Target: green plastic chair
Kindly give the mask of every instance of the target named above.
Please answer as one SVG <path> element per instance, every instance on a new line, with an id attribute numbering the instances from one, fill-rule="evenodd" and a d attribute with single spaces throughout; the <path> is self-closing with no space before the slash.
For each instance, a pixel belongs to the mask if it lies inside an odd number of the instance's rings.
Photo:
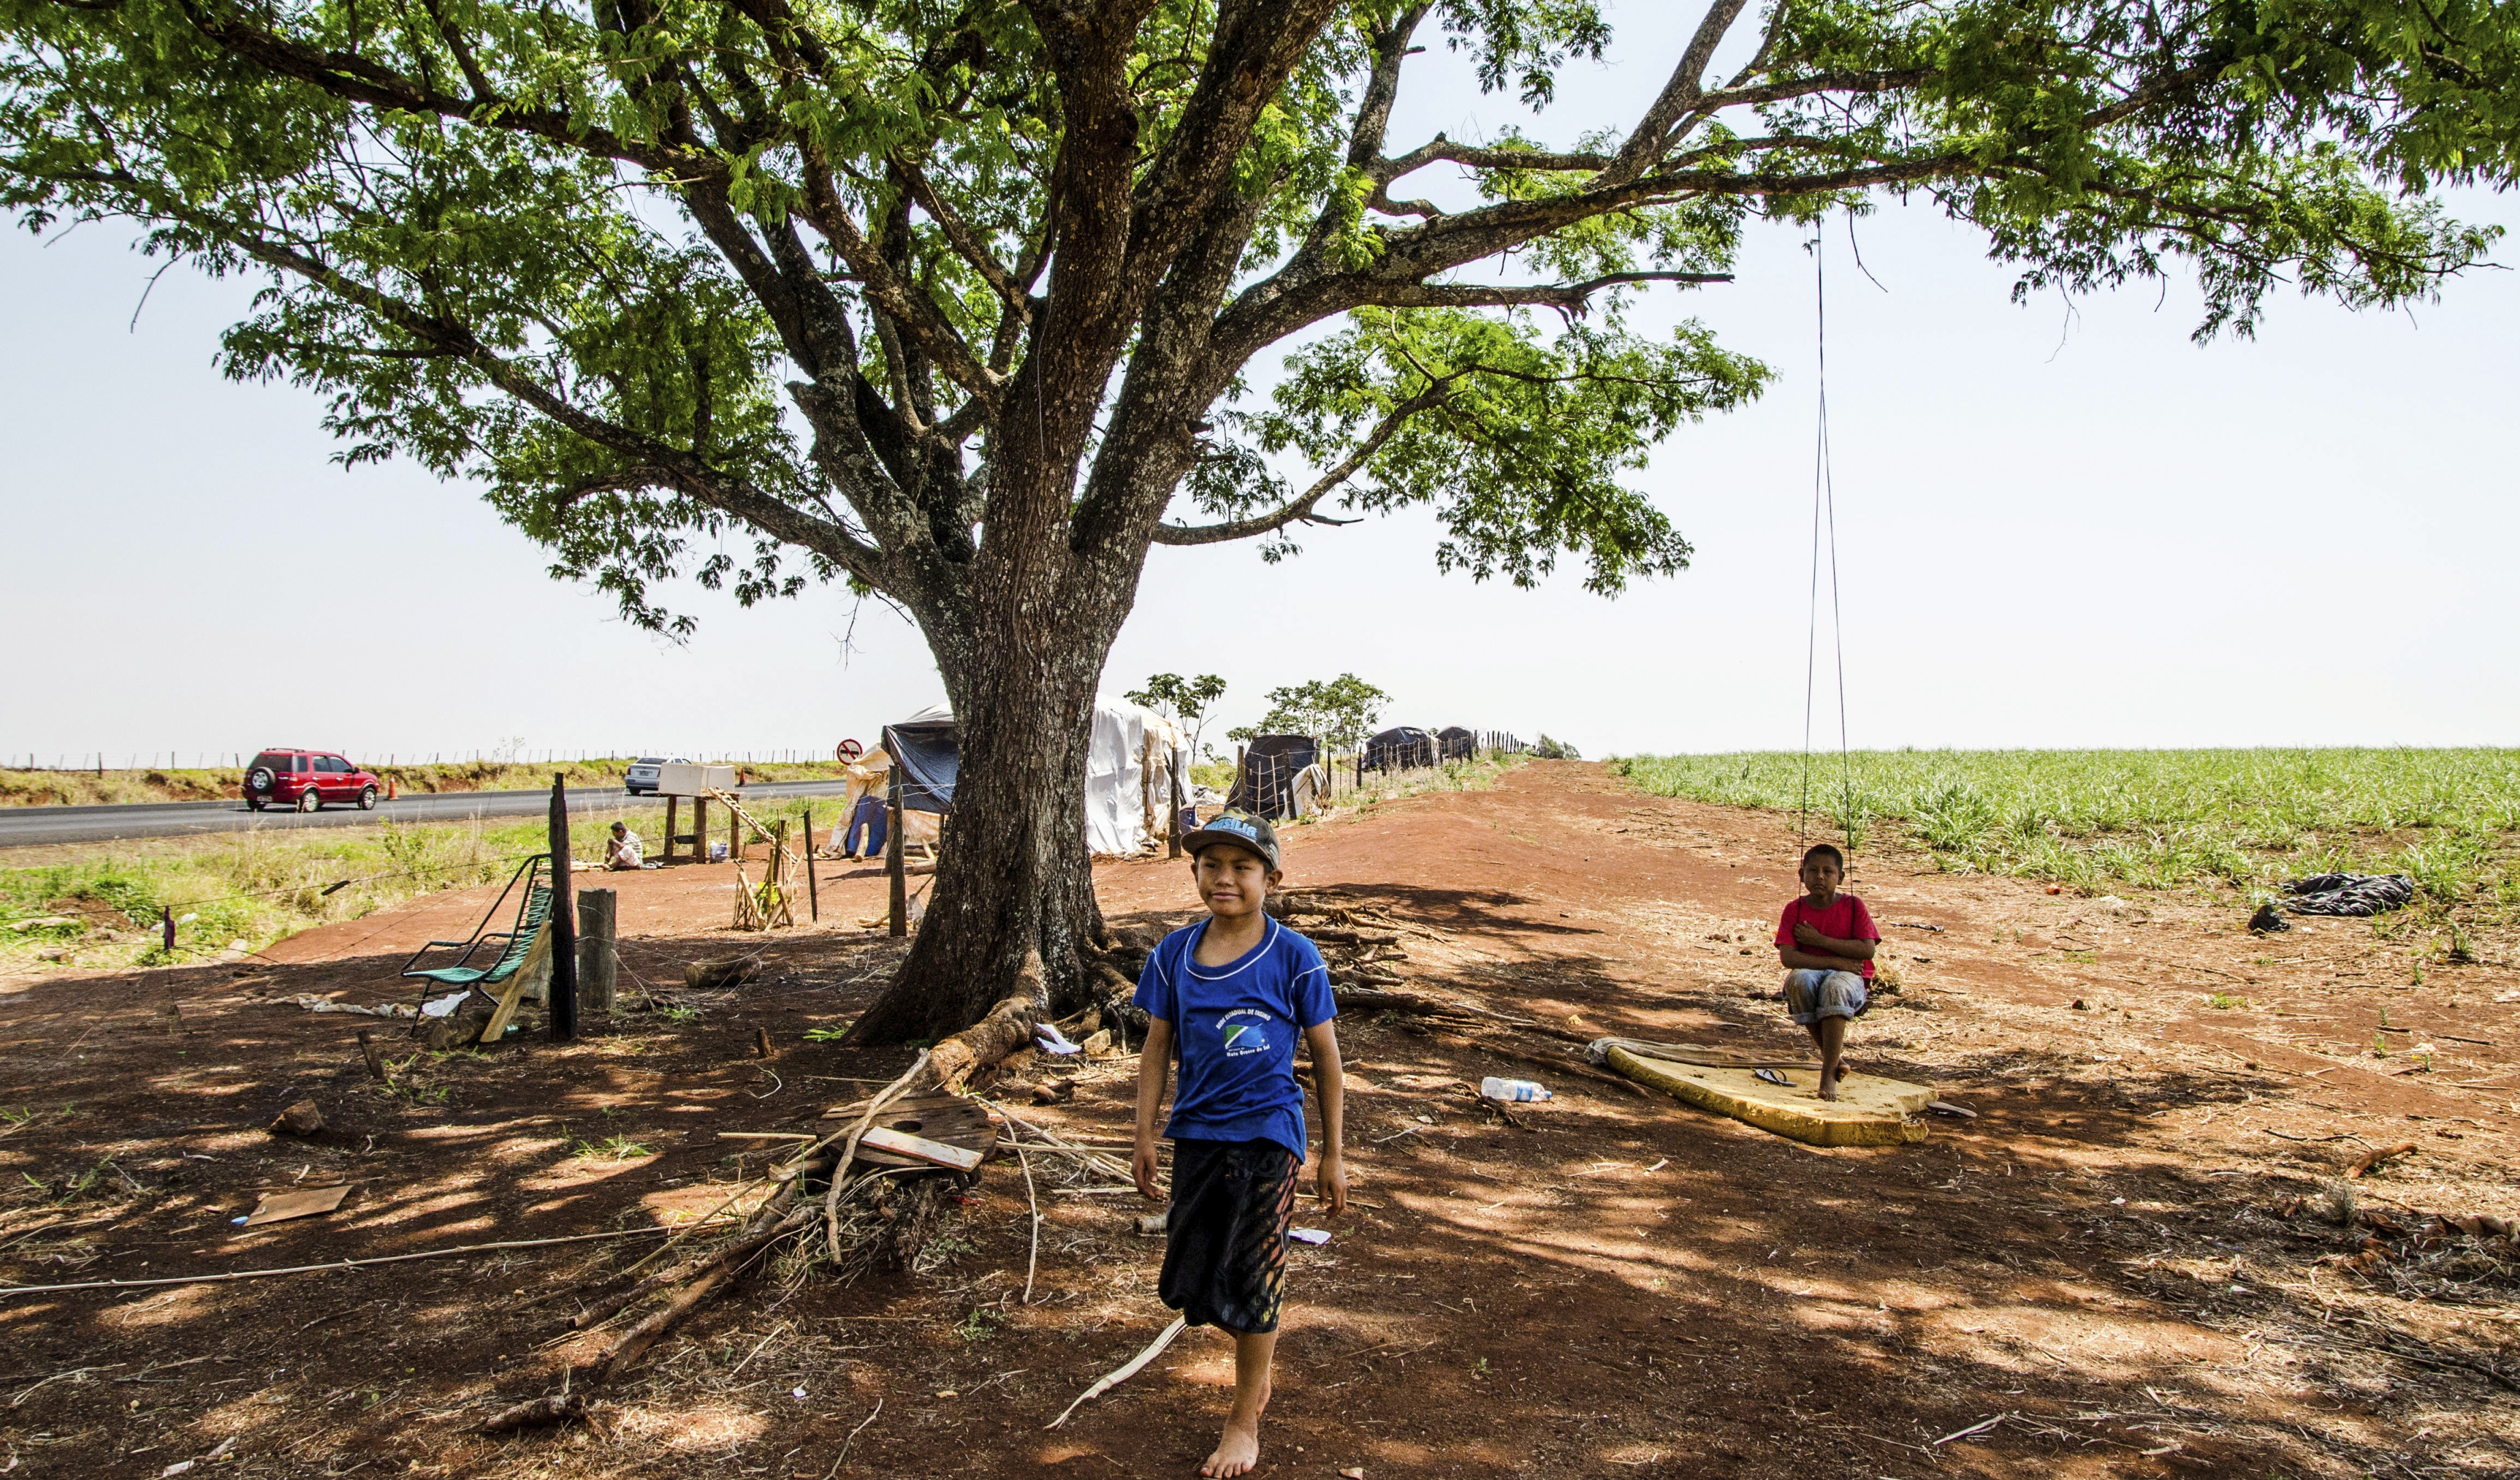
<path id="1" fill-rule="evenodd" d="M 399 973 L 400 977 L 463 989 L 482 990 L 504 983 L 521 967 L 550 913 L 553 890 L 544 871 L 549 855 L 535 855 L 520 865 L 470 938 L 460 941 L 431 941 L 409 959 Z M 512 927 L 505 930 L 488 930 L 521 881 L 523 890 Z M 452 964 L 427 968 L 416 965 L 429 951 L 444 948 L 463 951 Z M 502 944 L 498 954 L 487 966 L 470 964 L 480 949 L 494 942 Z"/>

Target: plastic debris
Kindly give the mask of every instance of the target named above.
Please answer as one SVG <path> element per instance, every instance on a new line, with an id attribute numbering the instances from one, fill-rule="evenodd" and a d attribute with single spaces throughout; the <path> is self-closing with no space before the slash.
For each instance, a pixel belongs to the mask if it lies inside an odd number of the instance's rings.
<path id="1" fill-rule="evenodd" d="M 1534 1082 L 1488 1076 L 1481 1081 L 1479 1091 L 1482 1098 L 1502 1102 L 1525 1102 L 1552 1099 L 1550 1089 Z"/>

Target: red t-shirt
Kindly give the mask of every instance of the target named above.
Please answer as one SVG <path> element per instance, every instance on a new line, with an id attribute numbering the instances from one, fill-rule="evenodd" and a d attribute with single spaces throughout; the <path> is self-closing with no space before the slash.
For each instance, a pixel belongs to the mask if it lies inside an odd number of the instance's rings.
<path id="1" fill-rule="evenodd" d="M 1797 897 L 1784 907 L 1774 943 L 1780 948 L 1799 948 L 1793 933 L 1797 924 L 1810 924 L 1816 931 L 1834 940 L 1877 942 L 1881 939 L 1862 900 L 1841 892 L 1825 909 L 1813 907 L 1806 898 Z M 1873 962 L 1867 960 L 1861 963 L 1861 975 L 1868 982 L 1873 975 Z"/>

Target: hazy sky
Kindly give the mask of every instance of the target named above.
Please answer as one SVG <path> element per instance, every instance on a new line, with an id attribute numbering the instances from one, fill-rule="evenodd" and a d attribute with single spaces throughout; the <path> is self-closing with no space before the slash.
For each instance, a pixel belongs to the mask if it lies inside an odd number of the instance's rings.
<path id="1" fill-rule="evenodd" d="M 2191 345 L 2196 296 L 2183 282 L 2077 301 L 2009 302 L 2010 278 L 1964 229 L 1895 204 L 1856 227 L 1875 286 L 1854 270 L 1842 221 L 1828 239 L 1830 373 L 1852 739 L 1859 747 L 2520 742 L 2509 573 L 2520 550 L 2510 402 L 2520 380 L 2520 279 L 2480 270 L 2409 316 L 2278 300 L 2256 340 Z M 168 271 L 133 319 L 153 268 L 113 227 L 87 227 L 47 248 L 13 229 L 0 242 L 0 425 L 10 454 L 0 492 L 8 557 L 0 608 L 18 671 L 0 705 L 0 752 L 38 755 L 240 752 L 286 743 L 398 756 L 525 745 L 608 752 L 822 750 L 942 698 L 917 630 L 832 589 L 747 612 L 710 592 L 679 592 L 701 630 L 682 646 L 623 626 L 602 596 L 549 578 L 543 556 L 476 497 L 402 465 L 341 472 L 308 393 L 220 380 L 210 357 L 250 288 Z M 1113 694 L 1161 670 L 1227 676 L 1226 722 L 1255 718 L 1270 687 L 1351 671 L 1393 693 L 1389 721 L 1548 731 L 1596 753 L 1798 746 L 1802 725 L 1815 395 L 1812 261 L 1792 231 L 1754 229 L 1736 283 L 1660 299 L 1649 321 L 1693 315 L 1780 372 L 1760 404 L 1674 436 L 1640 479 L 1698 548 L 1693 569 L 1610 601 L 1585 594 L 1576 565 L 1534 593 L 1436 574 L 1427 517 L 1311 532 L 1302 558 L 1270 567 L 1246 545 L 1157 551 L 1105 678 Z M 1622 32 L 1623 64 L 1571 70 L 1559 105 L 1526 126 L 1555 142 L 1629 116 L 1660 83 L 1679 43 L 1642 18 Z M 1521 111 L 1474 90 L 1440 49 L 1412 64 L 1392 140 L 1492 136 Z M 2465 217 L 2520 224 L 2511 199 L 2456 199 Z M 1833 744 L 1836 709 L 1823 681 L 1822 732 Z"/>

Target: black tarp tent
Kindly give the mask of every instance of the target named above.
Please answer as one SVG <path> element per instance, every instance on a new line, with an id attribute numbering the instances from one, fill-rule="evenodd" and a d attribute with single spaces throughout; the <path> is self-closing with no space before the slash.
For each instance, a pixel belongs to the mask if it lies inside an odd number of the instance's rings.
<path id="1" fill-rule="evenodd" d="M 883 726 L 883 745 L 898 770 L 903 809 L 943 813 L 951 810 L 959 767 L 959 740 L 955 719 L 942 710 L 928 710 L 904 722 Z"/>
<path id="2" fill-rule="evenodd" d="M 1247 744 L 1228 801 L 1229 808 L 1273 820 L 1295 816 L 1294 783 L 1298 773 L 1320 761 L 1320 748 L 1312 737 L 1300 735 L 1258 735 Z"/>
<path id="3" fill-rule="evenodd" d="M 1441 759 L 1447 762 L 1471 760 L 1475 755 L 1477 742 L 1474 732 L 1464 727 L 1453 726 L 1437 731 Z"/>
<path id="4" fill-rule="evenodd" d="M 1437 763 L 1438 747 L 1434 738 L 1421 728 L 1403 726 L 1388 729 L 1373 736 L 1366 743 L 1361 768 L 1369 770 L 1390 770 L 1434 766 Z"/>

